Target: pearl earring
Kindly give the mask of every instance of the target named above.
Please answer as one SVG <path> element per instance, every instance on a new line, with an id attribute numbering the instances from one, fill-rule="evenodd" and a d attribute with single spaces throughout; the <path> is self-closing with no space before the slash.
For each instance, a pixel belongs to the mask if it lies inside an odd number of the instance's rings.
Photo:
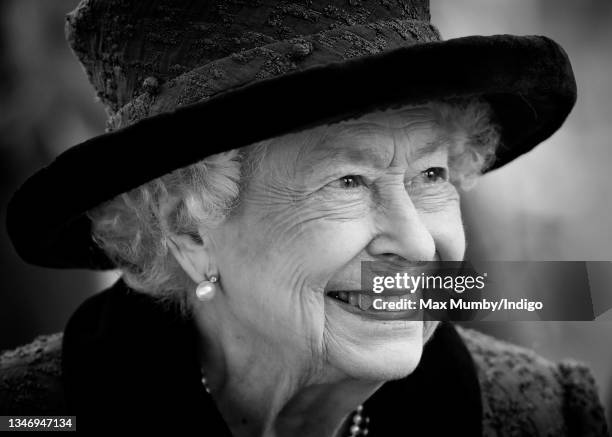
<path id="1" fill-rule="evenodd" d="M 207 301 L 213 299 L 215 294 L 217 290 L 217 284 L 218 277 L 213 275 L 209 280 L 205 280 L 199 283 L 196 289 L 196 294 L 197 298 L 201 301 Z"/>

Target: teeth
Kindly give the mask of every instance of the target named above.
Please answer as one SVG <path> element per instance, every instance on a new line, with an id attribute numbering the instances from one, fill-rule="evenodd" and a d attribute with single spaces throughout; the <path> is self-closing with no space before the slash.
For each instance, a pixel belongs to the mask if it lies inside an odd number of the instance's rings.
<path id="1" fill-rule="evenodd" d="M 351 304 L 358 306 L 361 310 L 365 311 L 370 309 L 374 311 L 405 311 L 401 309 L 391 309 L 387 308 L 384 310 L 375 310 L 373 307 L 373 303 L 374 299 L 381 299 L 385 302 L 400 302 L 404 299 L 409 299 L 411 298 L 410 294 L 403 295 L 399 296 L 374 296 L 366 294 L 354 293 L 350 293 L 351 297 Z M 352 296 L 356 294 L 358 296 L 353 299 Z M 352 302 L 356 301 L 356 303 Z"/>
<path id="2" fill-rule="evenodd" d="M 403 296 L 389 296 L 384 300 L 387 302 L 400 302 Z M 386 311 L 404 311 L 401 309 L 386 309 Z"/>
<path id="3" fill-rule="evenodd" d="M 331 292 L 330 296 L 334 297 L 349 304 L 359 308 L 360 310 L 365 311 L 371 310 L 374 311 L 404 311 L 401 309 L 391 309 L 387 308 L 384 310 L 375 310 L 373 307 L 373 303 L 374 299 L 381 299 L 385 302 L 391 302 L 395 303 L 400 302 L 404 299 L 411 299 L 411 295 L 407 294 L 399 296 L 393 295 L 378 295 L 376 296 L 354 292 L 340 291 L 335 292 Z"/>
<path id="4" fill-rule="evenodd" d="M 358 294 L 358 305 L 360 309 L 365 311 L 369 309 L 372 303 L 373 298 L 369 295 L 363 294 Z"/>

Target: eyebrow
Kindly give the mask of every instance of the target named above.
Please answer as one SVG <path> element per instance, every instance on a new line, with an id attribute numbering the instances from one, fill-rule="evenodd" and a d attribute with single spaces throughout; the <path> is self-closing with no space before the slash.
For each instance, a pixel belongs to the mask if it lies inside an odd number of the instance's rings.
<path id="1" fill-rule="evenodd" d="M 359 135 L 359 133 L 352 129 L 348 138 L 337 134 L 323 138 L 313 149 L 308 155 L 310 155 L 306 163 L 309 167 L 315 164 L 323 164 L 325 169 L 337 166 L 346 162 L 361 165 L 365 164 L 370 167 L 378 169 L 385 168 L 389 161 L 385 157 L 386 153 L 380 153 L 376 148 L 370 147 L 359 147 L 357 143 L 364 144 L 363 135 Z M 416 150 L 411 152 L 411 160 L 416 161 L 424 157 L 433 153 L 442 147 L 449 144 L 449 138 L 439 135 Z M 344 148 L 338 147 L 325 147 L 330 143 L 338 140 L 339 138 L 343 138 L 340 143 L 352 142 L 356 143 L 355 147 Z"/>

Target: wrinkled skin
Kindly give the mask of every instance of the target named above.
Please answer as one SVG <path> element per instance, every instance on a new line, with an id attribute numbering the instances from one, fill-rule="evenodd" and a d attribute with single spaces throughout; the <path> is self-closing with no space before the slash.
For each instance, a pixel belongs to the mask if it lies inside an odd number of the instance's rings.
<path id="1" fill-rule="evenodd" d="M 423 321 L 365 321 L 342 309 L 334 300 L 325 296 L 324 289 L 342 290 L 359 287 L 361 261 L 410 260 L 462 260 L 466 248 L 458 192 L 449 180 L 447 144 L 431 111 L 424 107 L 372 113 L 360 118 L 277 138 L 271 143 L 261 167 L 248 186 L 238 211 L 210 236 L 202 231 L 203 245 L 177 236 L 173 254 L 195 284 L 216 273 L 220 278 L 218 292 L 210 302 L 195 302 L 194 313 L 206 354 L 202 360 L 211 384 L 213 396 L 235 435 L 335 435 L 348 413 L 372 394 L 384 381 L 406 376 L 416 368 L 431 330 L 424 330 Z"/>

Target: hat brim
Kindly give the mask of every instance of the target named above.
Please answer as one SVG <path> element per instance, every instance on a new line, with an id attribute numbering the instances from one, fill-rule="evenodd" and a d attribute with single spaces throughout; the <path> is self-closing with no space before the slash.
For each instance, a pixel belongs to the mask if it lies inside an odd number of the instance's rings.
<path id="1" fill-rule="evenodd" d="M 492 169 L 498 168 L 530 150 L 555 132 L 563 123 L 576 102 L 576 84 L 571 65 L 566 53 L 557 43 L 543 36 L 496 35 L 492 36 L 474 36 L 417 44 L 341 62 L 323 65 L 229 90 L 210 99 L 142 120 L 128 127 L 90 139 L 65 151 L 50 164 L 30 177 L 14 195 L 7 208 L 7 229 L 16 251 L 27 262 L 41 266 L 62 268 L 113 269 L 114 265 L 91 238 L 91 222 L 84 213 L 103 202 L 174 170 L 194 163 L 208 156 L 248 145 L 261 140 L 358 116 L 368 112 L 402 105 L 452 97 L 481 96 L 491 104 L 502 130 L 502 144 Z"/>

